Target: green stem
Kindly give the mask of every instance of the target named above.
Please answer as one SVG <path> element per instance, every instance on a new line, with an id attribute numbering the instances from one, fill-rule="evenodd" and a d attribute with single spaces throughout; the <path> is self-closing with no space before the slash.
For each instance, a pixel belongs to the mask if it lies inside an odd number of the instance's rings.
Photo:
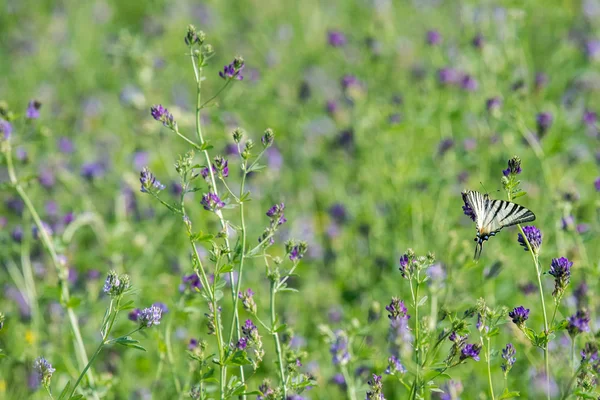
<path id="1" fill-rule="evenodd" d="M 218 97 L 218 95 L 233 81 L 230 79 L 229 78 L 226 82 L 217 93 L 199 106 L 200 109 L 207 107 L 205 106 L 207 105 L 216 98 Z"/>
<path id="2" fill-rule="evenodd" d="M 81 334 L 77 318 L 73 310 L 69 304 L 70 296 L 68 285 L 68 272 L 65 267 L 61 265 L 53 244 L 33 204 L 19 182 L 16 175 L 12 160 L 12 156 L 10 146 L 5 152 L 7 163 L 7 168 L 10 180 L 19 195 L 25 204 L 31 215 L 37 227 L 43 245 L 50 256 L 59 278 L 61 294 L 61 300 L 66 309 L 70 325 L 74 336 L 76 352 L 80 366 L 86 365 L 87 375 L 94 399 L 99 399 L 94 387 L 96 383 L 91 369 L 87 366 L 89 362 Z"/>
<path id="3" fill-rule="evenodd" d="M 287 398 L 287 386 L 285 376 L 283 360 L 281 346 L 278 334 L 276 331 L 277 327 L 275 326 L 276 322 L 275 300 L 276 290 L 276 284 L 274 280 L 271 283 L 270 299 L 271 319 L 271 332 L 273 336 L 275 343 L 277 356 L 279 367 L 279 371 L 281 383 L 283 391 L 283 399 Z"/>
<path id="4" fill-rule="evenodd" d="M 180 133 L 177 127 L 173 128 L 175 129 L 172 129 L 175 133 L 188 143 L 192 145 L 195 149 L 200 149 L 201 147 L 191 140 L 187 138 L 187 137 Z"/>
<path id="5" fill-rule="evenodd" d="M 413 305 L 415 310 L 415 354 L 416 370 L 414 386 L 416 388 L 412 394 L 412 399 L 416 398 L 417 392 L 419 387 L 420 373 L 420 357 L 419 350 L 420 352 L 419 335 L 420 335 L 419 328 L 418 295 L 419 297 L 419 273 L 417 270 L 417 281 L 415 290 L 413 289 L 412 278 L 410 282 L 411 296 L 413 301 Z"/>
<path id="6" fill-rule="evenodd" d="M 571 337 L 571 358 L 572 370 L 574 374 L 576 371 L 575 364 L 576 360 L 575 355 L 575 337 Z"/>
<path id="7" fill-rule="evenodd" d="M 487 365 L 488 379 L 489 387 L 491 398 L 493 400 L 495 400 L 492 378 L 491 369 L 491 352 L 490 343 L 490 339 L 488 336 L 487 340 L 486 357 Z"/>
<path id="8" fill-rule="evenodd" d="M 344 377 L 346 384 L 347 395 L 349 400 L 356 400 L 356 393 L 353 381 L 350 376 L 347 369 L 347 365 L 343 365 L 341 368 L 342 373 Z"/>
<path id="9" fill-rule="evenodd" d="M 170 316 L 165 332 L 165 339 L 167 354 L 167 359 L 169 363 L 171 371 L 172 377 L 177 393 L 180 398 L 182 397 L 182 391 L 181 384 L 177 376 L 175 366 L 171 341 L 171 334 L 173 315 Z"/>
<path id="10" fill-rule="evenodd" d="M 201 95 L 202 73 L 202 66 L 197 66 L 195 56 L 192 51 L 191 59 L 196 80 L 197 86 L 196 119 L 196 133 L 201 146 L 205 144 L 202 132 L 201 119 L 200 112 L 202 108 Z M 227 234 L 227 225 L 220 209 L 216 209 L 216 213 L 220 221 L 222 229 L 225 231 L 225 235 L 224 239 L 227 252 L 227 257 L 231 263 L 231 248 Z M 217 187 L 213 170 L 211 167 L 211 162 L 209 154 L 207 150 L 202 150 L 206 160 L 206 164 L 208 168 L 213 192 L 218 195 Z M 233 308 L 236 336 L 236 340 L 239 340 L 240 336 L 240 327 L 239 316 L 237 308 Z M 229 274 L 231 285 L 231 292 L 232 302 L 235 303 L 237 298 L 237 294 L 234 287 L 234 281 L 235 281 L 233 272 L 232 270 Z M 239 367 L 241 381 L 245 384 L 243 365 Z M 247 399 L 244 394 L 243 399 Z"/>
<path id="11" fill-rule="evenodd" d="M 73 387 L 71 390 L 71 394 L 70 394 L 69 398 L 73 396 L 74 395 L 77 388 L 84 376 L 89 369 L 96 358 L 100 353 L 106 342 L 104 339 L 100 344 L 95 352 L 89 361 L 80 374 Z"/>
<path id="12" fill-rule="evenodd" d="M 545 303 L 544 299 L 543 288 L 541 278 L 541 272 L 538 257 L 531 246 L 520 224 L 517 225 L 517 226 L 522 236 L 527 244 L 528 250 L 532 257 L 536 271 L 537 280 L 538 284 L 540 300 L 542 308 L 544 321 L 544 331 L 548 339 L 549 334 L 548 325 L 548 321 Z M 544 357 L 546 373 L 546 379 L 547 399 L 550 400 L 550 379 L 549 356 L 548 342 L 546 341 L 543 349 L 544 351 Z M 510 201 L 510 195 L 509 198 Z"/>
<path id="13" fill-rule="evenodd" d="M 241 289 L 242 278 L 245 256 L 247 233 L 245 224 L 244 207 L 244 201 L 239 204 L 240 208 L 241 236 L 241 251 L 238 272 L 238 277 L 235 292 L 236 294 L 240 293 Z M 235 320 L 238 314 L 237 313 L 239 297 L 237 294 L 233 301 L 233 308 L 237 311 L 233 313 L 232 317 L 230 334 L 229 339 L 230 344 L 233 340 L 234 328 L 236 324 Z M 247 173 L 246 172 L 246 162 L 243 163 L 244 169 L 242 177 L 242 181 L 240 187 L 240 198 L 242 197 L 244 192 Z M 231 284 L 233 288 L 234 284 L 232 279 Z"/>

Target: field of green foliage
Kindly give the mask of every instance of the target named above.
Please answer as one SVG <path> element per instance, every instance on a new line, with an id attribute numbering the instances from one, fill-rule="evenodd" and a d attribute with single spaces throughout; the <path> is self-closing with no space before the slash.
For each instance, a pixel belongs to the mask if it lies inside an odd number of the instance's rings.
<path id="1" fill-rule="evenodd" d="M 5 399 L 434 399 L 599 399 L 600 283 L 600 0 L 524 1 L 359 0 L 355 1 L 228 1 L 2 0 L 0 10 L 0 398 Z M 467 189 L 522 205 L 534 213 L 537 219 L 504 229 L 484 244 L 480 260 L 474 261 L 476 225 L 469 217 L 473 209 L 460 193 Z"/>

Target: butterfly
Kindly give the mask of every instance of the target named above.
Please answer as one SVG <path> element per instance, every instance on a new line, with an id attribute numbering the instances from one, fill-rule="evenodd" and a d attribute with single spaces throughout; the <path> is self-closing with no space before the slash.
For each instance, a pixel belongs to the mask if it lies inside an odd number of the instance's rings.
<path id="1" fill-rule="evenodd" d="M 476 191 L 462 191 L 462 198 L 464 203 L 463 210 L 476 224 L 477 234 L 475 239 L 476 245 L 474 259 L 478 260 L 481 254 L 483 243 L 491 237 L 496 235 L 502 228 L 536 220 L 533 212 L 526 208 L 518 204 L 502 200 L 491 200 L 487 194 L 482 194 Z"/>

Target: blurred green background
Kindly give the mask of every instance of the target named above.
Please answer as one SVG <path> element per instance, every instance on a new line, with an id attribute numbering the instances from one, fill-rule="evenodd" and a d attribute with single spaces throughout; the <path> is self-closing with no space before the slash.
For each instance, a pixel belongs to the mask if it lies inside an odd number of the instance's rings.
<path id="1" fill-rule="evenodd" d="M 367 313 L 374 300 L 384 306 L 393 295 L 408 300 L 409 295 L 397 269 L 399 256 L 410 246 L 420 255 L 432 250 L 448 274 L 438 305 L 460 313 L 482 296 L 491 305 L 532 307 L 532 325 L 541 328 L 537 294 L 525 294 L 520 288 L 536 279 L 530 257 L 517 245 L 515 228 L 509 228 L 485 245 L 480 263 L 472 263 L 474 227 L 461 210 L 460 191 L 468 187 L 504 199 L 500 179 L 508 159 L 515 154 L 523 159 L 522 187 L 529 193 L 518 201 L 535 212 L 544 240 L 541 262 L 546 271 L 552 257 L 567 256 L 575 263 L 571 285 L 588 282 L 592 316 L 598 304 L 598 195 L 593 182 L 598 176 L 598 129 L 582 122 L 583 111 L 600 109 L 600 49 L 594 53 L 589 41 L 600 39 L 600 4 L 596 1 L 335 1 L 331 2 L 225 1 L 0 1 L 0 8 L 0 97 L 19 115 L 33 97 L 42 102 L 42 117 L 33 124 L 15 124 L 12 145 L 29 155 L 17 165 L 19 176 L 37 176 L 27 189 L 45 220 L 60 220 L 71 211 L 82 223 L 64 249 L 69 267 L 77 274 L 70 290 L 83 301 L 77 309 L 89 354 L 94 350 L 107 298 L 100 296 L 104 276 L 111 268 L 131 275 L 138 307 L 161 301 L 171 309 L 160 328 L 142 339 L 148 353 L 113 348 L 103 353 L 94 370 L 113 386 L 107 398 L 162 398 L 173 398 L 168 369 L 156 372 L 164 353 L 163 330 L 172 326 L 176 369 L 183 377 L 187 370 L 186 344 L 190 337 L 206 337 L 205 304 L 199 297 L 186 300 L 193 313 L 176 312 L 181 276 L 192 272 L 187 238 L 178 218 L 139 192 L 139 170 L 147 164 L 167 188 L 178 179 L 172 164 L 187 150 L 185 143 L 150 117 L 149 106 L 162 103 L 174 114 L 181 132 L 193 137 L 195 86 L 183 35 L 190 22 L 204 31 L 217 53 L 206 69 L 205 96 L 215 93 L 222 84 L 217 73 L 239 53 L 246 60 L 245 79 L 219 98 L 217 106 L 202 111 L 206 136 L 215 147 L 211 155 L 225 154 L 234 128 L 240 126 L 256 141 L 268 126 L 276 132 L 276 146 L 267 153 L 268 169 L 251 177 L 247 223 L 252 244 L 269 222 L 263 213 L 275 202 L 285 201 L 288 222 L 273 249 L 283 255 L 283 241 L 289 237 L 306 240 L 310 249 L 292 283 L 301 294 L 286 294 L 279 301 L 284 320 L 303 338 L 309 355 L 306 363 L 320 383 L 304 395 L 312 399 L 344 398 L 345 393 L 329 381 L 336 372 L 315 326 L 326 322 L 334 328 L 356 323 L 367 327 L 369 339 L 357 343 L 352 367 L 381 372 L 386 366 L 387 317 L 369 325 Z M 77 372 L 66 318 L 57 302 L 57 278 L 38 243 L 30 239 L 18 244 L 10 236 L 17 225 L 29 230 L 32 218 L 14 211 L 14 193 L 4 189 L 0 254 L 2 258 L 0 310 L 8 316 L 0 340 L 8 356 L 0 361 L 0 398 L 17 399 L 33 395 L 28 383 L 31 361 L 41 354 L 54 363 L 56 390 Z M 542 357 L 513 326 L 506 325 L 493 347 L 500 350 L 509 340 L 517 346 L 518 361 L 508 382 L 526 398 L 537 398 L 534 378 Z M 36 272 L 43 324 L 37 333 L 20 306 L 8 265 L 18 266 L 29 257 Z M 486 364 L 481 360 L 454 369 L 452 376 L 466 383 L 462 399 L 487 398 Z M 243 287 L 252 287 L 265 314 L 268 284 L 262 263 L 249 263 Z M 217 231 L 217 220 L 200 206 L 200 195 L 187 195 L 187 208 L 198 228 Z M 440 82 L 439 70 L 451 67 L 477 80 L 476 90 Z M 265 366 L 249 381 L 254 390 L 265 376 L 276 377 L 269 338 Z M 535 139 L 537 113 L 551 112 L 554 123 L 539 142 Z M 406 392 L 397 381 L 385 381 L 387 399 L 402 399 Z M 558 336 L 552 363 L 566 362 L 568 350 Z M 493 113 L 486 110 L 486 100 L 498 95 L 504 104 Z M 442 44 L 427 45 L 426 36 L 431 29 L 441 33 Z M 571 296 L 558 314 L 564 317 L 576 312 Z M 333 47 L 328 34 L 343 33 L 346 44 Z M 494 362 L 496 386 L 503 387 L 498 358 Z M 123 316 L 115 329 L 125 333 L 132 323 Z M 564 386 L 570 376 L 556 371 L 557 384 Z M 353 76 L 359 82 L 343 89 L 343 77 Z M 489 278 L 491 264 L 502 262 L 498 275 Z M 485 39 L 480 49 L 471 43 L 478 33 Z M 553 283 L 546 277 L 548 305 Z M 92 180 L 81 175 L 91 169 L 96 174 Z M 88 278 L 91 270 L 100 271 L 100 278 Z M 565 228 L 561 218 L 575 217 Z M 67 137 L 74 149 L 65 149 Z"/>

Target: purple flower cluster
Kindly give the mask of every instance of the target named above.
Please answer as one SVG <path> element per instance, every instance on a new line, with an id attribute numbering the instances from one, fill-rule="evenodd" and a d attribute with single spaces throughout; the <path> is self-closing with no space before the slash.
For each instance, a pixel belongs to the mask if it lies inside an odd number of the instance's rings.
<path id="1" fill-rule="evenodd" d="M 471 358 L 475 361 L 479 361 L 480 360 L 479 355 L 481 348 L 481 346 L 477 344 L 466 344 L 462 349 L 461 351 L 460 358 L 461 361 L 464 360 Z"/>
<path id="2" fill-rule="evenodd" d="M 156 305 L 152 305 L 151 307 L 143 309 L 140 313 L 139 316 L 140 327 L 145 328 L 149 328 L 155 325 L 159 325 L 161 320 L 163 311 L 162 308 Z"/>
<path id="3" fill-rule="evenodd" d="M 37 382 L 41 384 L 46 387 L 48 387 L 53 374 L 57 370 L 52 367 L 51 363 L 47 361 L 44 357 L 39 357 L 35 359 L 33 366 L 36 376 Z"/>
<path id="4" fill-rule="evenodd" d="M 141 187 L 140 192 L 147 193 L 153 190 L 157 192 L 165 189 L 165 185 L 158 181 L 152 172 L 147 168 L 149 167 L 144 167 L 140 173 L 140 179 Z"/>
<path id="5" fill-rule="evenodd" d="M 27 119 L 36 119 L 40 117 L 40 111 L 39 111 L 42 105 L 39 101 L 35 100 L 31 100 L 28 104 L 27 110 L 25 115 Z"/>
<path id="6" fill-rule="evenodd" d="M 513 343 L 508 343 L 504 349 L 502 351 L 502 357 L 503 361 L 501 365 L 501 367 L 504 373 L 507 374 L 510 370 L 516 361 L 516 350 L 512 344 Z"/>
<path id="7" fill-rule="evenodd" d="M 214 158 L 214 162 L 212 166 L 213 170 L 213 171 L 217 171 L 221 173 L 223 177 L 228 177 L 229 173 L 228 162 L 227 160 L 220 156 L 218 156 Z M 203 172 L 202 174 L 205 179 L 206 177 Z"/>
<path id="8" fill-rule="evenodd" d="M 342 47 L 346 45 L 347 41 L 347 39 L 343 32 L 337 31 L 329 31 L 327 35 L 328 39 L 328 43 L 333 47 Z"/>
<path id="9" fill-rule="evenodd" d="M 590 318 L 589 312 L 585 310 L 578 310 L 577 313 L 568 318 L 568 323 L 567 330 L 572 337 L 584 332 L 588 332 L 590 330 L 589 326 Z"/>
<path id="10" fill-rule="evenodd" d="M 525 308 L 522 306 L 518 306 L 508 313 L 509 316 L 512 320 L 517 326 L 522 327 L 529 317 L 530 310 Z"/>
<path id="11" fill-rule="evenodd" d="M 170 128 L 174 128 L 176 126 L 173 115 L 166 108 L 161 105 L 155 105 L 151 107 L 151 114 L 154 119 L 158 121 L 163 123 L 163 125 Z"/>
<path id="12" fill-rule="evenodd" d="M 524 226 L 523 230 L 525 237 L 520 233 L 518 233 L 518 243 L 523 247 L 525 251 L 529 250 L 527 243 L 528 241 L 534 254 L 538 254 L 542 244 L 542 233 L 537 227 L 533 226 Z"/>
<path id="13" fill-rule="evenodd" d="M 234 79 L 239 80 L 243 80 L 241 73 L 245 66 L 245 62 L 242 58 L 238 56 L 229 64 L 224 66 L 223 71 L 218 73 L 220 77 L 226 80 Z"/>
<path id="14" fill-rule="evenodd" d="M 553 116 L 551 113 L 547 112 L 542 112 L 537 114 L 536 119 L 537 128 L 537 132 L 540 138 L 544 136 L 552 125 L 553 121 Z"/>
<path id="15" fill-rule="evenodd" d="M 245 310 L 250 313 L 252 314 L 256 314 L 257 308 L 256 304 L 253 298 L 254 292 L 249 288 L 244 292 L 240 292 L 238 293 L 238 297 L 241 301 L 242 299 L 242 304 Z"/>
<path id="16" fill-rule="evenodd" d="M 194 273 L 193 273 L 189 275 L 184 275 L 182 278 L 182 283 L 179 288 L 180 292 L 182 292 L 186 290 L 186 288 L 189 288 L 191 292 L 198 292 L 202 289 L 202 285 L 199 278 L 198 274 Z"/>
<path id="17" fill-rule="evenodd" d="M 373 373 L 372 378 L 368 381 L 369 389 L 366 394 L 366 400 L 385 400 L 383 390 L 382 377 Z"/>
<path id="18" fill-rule="evenodd" d="M 388 358 L 388 365 L 385 371 L 385 373 L 389 375 L 393 375 L 398 372 L 403 375 L 406 371 L 405 367 L 402 365 L 400 361 L 396 356 L 393 355 Z"/>
<path id="19" fill-rule="evenodd" d="M 8 140 L 10 137 L 13 131 L 12 125 L 7 121 L 1 118 L 0 119 L 0 133 L 3 137 L 3 139 Z"/>
<path id="20" fill-rule="evenodd" d="M 349 363 L 350 359 L 350 355 L 348 346 L 349 342 L 348 338 L 345 332 L 341 330 L 334 331 L 334 338 L 331 344 L 330 349 L 330 353 L 332 357 L 332 361 L 334 365 L 345 365 Z"/>
<path id="21" fill-rule="evenodd" d="M 502 171 L 504 176 L 517 175 L 521 173 L 522 172 L 521 165 L 521 161 L 519 157 L 515 156 L 508 161 L 508 168 Z"/>
<path id="22" fill-rule="evenodd" d="M 393 297 L 390 304 L 385 307 L 389 313 L 388 318 L 391 320 L 405 319 L 409 319 L 408 311 L 403 301 L 399 300 L 397 297 Z"/>
<path id="23" fill-rule="evenodd" d="M 552 259 L 549 274 L 554 276 L 555 282 L 555 289 L 553 292 L 553 296 L 561 297 L 564 292 L 570 281 L 571 269 L 573 262 L 571 262 L 565 257 L 561 257 Z"/>
<path id="24" fill-rule="evenodd" d="M 202 198 L 201 203 L 205 210 L 214 212 L 223 208 L 225 204 L 216 193 L 211 192 L 207 194 L 204 194 Z"/>

